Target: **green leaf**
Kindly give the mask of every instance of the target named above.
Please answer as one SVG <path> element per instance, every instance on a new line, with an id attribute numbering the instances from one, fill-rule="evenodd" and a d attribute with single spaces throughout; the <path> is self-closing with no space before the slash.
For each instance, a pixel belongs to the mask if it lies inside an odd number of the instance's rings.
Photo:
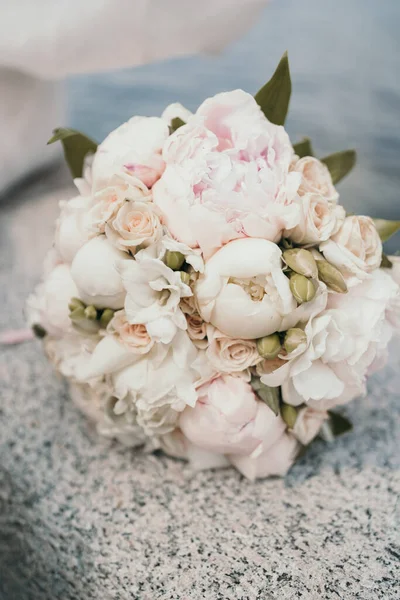
<path id="1" fill-rule="evenodd" d="M 82 176 L 84 160 L 87 155 L 91 153 L 95 153 L 97 148 L 97 143 L 78 131 L 67 128 L 58 128 L 53 130 L 53 135 L 47 143 L 50 144 L 60 141 L 62 142 L 66 161 L 74 178 Z"/>
<path id="2" fill-rule="evenodd" d="M 347 151 L 338 152 L 321 159 L 322 162 L 325 163 L 329 170 L 334 184 L 338 183 L 342 179 L 351 171 L 354 166 L 356 162 L 356 152 L 353 150 L 345 150 Z"/>
<path id="3" fill-rule="evenodd" d="M 385 253 L 382 253 L 382 257 L 380 267 L 382 268 L 386 268 L 391 269 L 393 266 L 393 264 Z"/>
<path id="4" fill-rule="evenodd" d="M 327 426 L 329 427 L 331 432 L 334 437 L 337 437 L 353 429 L 351 422 L 347 418 L 340 414 L 332 411 L 328 411 L 329 418 L 326 422 Z"/>
<path id="5" fill-rule="evenodd" d="M 310 138 L 306 137 L 304 137 L 301 141 L 293 145 L 293 148 L 296 154 L 297 155 L 301 158 L 307 156 L 314 156 Z"/>
<path id="6" fill-rule="evenodd" d="M 385 242 L 396 233 L 400 230 L 400 221 L 396 221 L 380 219 L 373 219 L 377 230 L 382 241 Z"/>
<path id="7" fill-rule="evenodd" d="M 280 61 L 271 79 L 259 90 L 255 96 L 256 101 L 269 121 L 277 125 L 284 125 L 288 110 L 291 93 L 291 82 L 288 58 L 287 52 L 285 52 Z"/>
<path id="8" fill-rule="evenodd" d="M 251 385 L 253 389 L 256 394 L 262 401 L 266 403 L 277 417 L 280 413 L 280 388 L 276 387 L 274 388 L 267 386 L 261 382 L 260 378 L 256 377 L 252 377 L 251 381 Z"/>
<path id="9" fill-rule="evenodd" d="M 172 119 L 171 122 L 169 129 L 170 129 L 170 134 L 174 133 L 177 129 L 186 124 L 181 118 L 177 117 L 176 117 Z"/>

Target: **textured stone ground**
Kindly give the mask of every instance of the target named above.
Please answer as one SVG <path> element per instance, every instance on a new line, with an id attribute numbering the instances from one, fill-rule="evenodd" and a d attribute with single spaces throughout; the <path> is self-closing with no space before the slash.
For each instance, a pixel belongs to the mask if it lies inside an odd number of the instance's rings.
<path id="1" fill-rule="evenodd" d="M 178 599 L 182 600 L 257 599 L 399 599 L 398 564 L 400 556 L 399 521 L 400 343 L 393 344 L 390 365 L 371 382 L 369 396 L 347 408 L 356 430 L 331 445 L 317 443 L 284 479 L 249 483 L 232 470 L 195 474 L 183 463 L 167 458 L 136 453 L 99 438 L 68 400 L 64 383 L 56 378 L 42 354 L 37 342 L 0 350 L 0 600 Z M 68 193 L 66 172 L 53 172 L 44 184 L 39 178 L 0 204 L 0 329 L 23 325 L 23 301 L 39 275 L 42 257 L 48 247 L 58 200 Z"/>

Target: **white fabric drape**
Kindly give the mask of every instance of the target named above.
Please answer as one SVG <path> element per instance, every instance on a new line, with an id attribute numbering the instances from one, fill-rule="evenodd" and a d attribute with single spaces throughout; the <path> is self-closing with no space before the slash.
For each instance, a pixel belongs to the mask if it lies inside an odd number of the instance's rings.
<path id="1" fill-rule="evenodd" d="M 53 127 L 65 122 L 63 108 L 63 94 L 58 81 L 71 74 L 94 72 L 133 66 L 167 58 L 205 52 L 217 52 L 236 38 L 252 24 L 267 0 L 0 0 L 0 129 L 2 133 L 0 140 L 0 192 L 19 178 L 49 161 L 58 150 L 54 147 L 45 150 L 44 145 Z"/>

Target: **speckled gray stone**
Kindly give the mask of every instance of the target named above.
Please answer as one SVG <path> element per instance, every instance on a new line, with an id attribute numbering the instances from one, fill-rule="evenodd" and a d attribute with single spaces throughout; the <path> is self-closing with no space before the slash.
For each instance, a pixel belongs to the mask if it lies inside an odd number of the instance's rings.
<path id="1" fill-rule="evenodd" d="M 0 350 L 0 600 L 48 600 L 265 599 L 399 599 L 397 566 L 400 557 L 399 516 L 400 344 L 392 344 L 390 365 L 370 382 L 369 396 L 348 406 L 347 413 L 355 424 L 355 431 L 330 445 L 318 441 L 283 480 L 275 479 L 249 483 L 232 469 L 194 474 L 186 464 L 163 456 L 143 455 L 100 438 L 68 399 L 65 384 L 55 376 L 35 342 Z M 58 200 L 71 192 L 64 169 L 11 194 L 0 206 L 0 329 L 23 325 L 23 301 L 39 276 L 43 256 L 50 242 Z"/>

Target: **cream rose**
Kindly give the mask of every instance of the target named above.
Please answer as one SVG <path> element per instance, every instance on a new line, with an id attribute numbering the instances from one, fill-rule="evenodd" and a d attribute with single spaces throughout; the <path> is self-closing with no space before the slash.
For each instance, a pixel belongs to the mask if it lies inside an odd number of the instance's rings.
<path id="1" fill-rule="evenodd" d="M 217 372 L 228 373 L 232 373 L 245 371 L 262 360 L 257 350 L 256 342 L 249 340 L 234 339 L 227 336 L 211 325 L 207 325 L 207 333 L 208 347 L 206 353 L 208 359 L 213 367 Z"/>
<path id="2" fill-rule="evenodd" d="M 314 157 L 306 156 L 292 162 L 291 171 L 300 173 L 302 177 L 298 192 L 299 197 L 310 193 L 322 196 L 326 201 L 335 203 L 338 199 L 339 195 L 334 186 L 332 180 L 330 173 L 326 165 Z"/>
<path id="3" fill-rule="evenodd" d="M 278 331 L 281 327 L 284 316 L 292 312 L 297 306 L 290 290 L 289 281 L 282 271 L 281 264 L 281 251 L 277 245 L 266 240 L 249 238 L 233 241 L 223 247 L 206 262 L 204 274 L 200 276 L 195 287 L 195 292 L 201 316 L 226 335 L 239 339 L 250 339 L 259 338 Z"/>
<path id="4" fill-rule="evenodd" d="M 119 309 L 123 308 L 126 293 L 119 273 L 117 269 L 117 263 L 133 260 L 125 253 L 118 250 L 109 242 L 105 236 L 97 236 L 82 246 L 75 256 L 71 266 L 71 275 L 78 289 L 78 297 L 88 305 L 94 304 L 97 308 L 104 308 Z"/>
<path id="5" fill-rule="evenodd" d="M 123 345 L 134 353 L 139 354 L 145 354 L 149 352 L 153 346 L 154 342 L 148 333 L 145 325 L 141 324 L 130 324 L 127 319 L 125 311 L 117 311 L 107 328 L 108 333 L 115 335 L 120 342 Z"/>
<path id="6" fill-rule="evenodd" d="M 345 217 L 345 211 L 343 207 L 333 202 L 329 202 L 324 196 L 314 193 L 308 193 L 296 199 L 300 212 L 300 222 L 296 227 L 285 232 L 285 236 L 297 244 L 305 245 L 318 243 L 329 239 L 340 227 Z"/>
<path id="7" fill-rule="evenodd" d="M 339 231 L 327 241 L 320 245 L 320 250 L 328 261 L 339 269 L 345 276 L 349 285 L 357 284 L 361 280 L 366 278 L 373 271 L 380 266 L 382 255 L 382 244 L 374 223 L 370 217 L 362 216 L 348 216 L 345 219 Z"/>
<path id="8" fill-rule="evenodd" d="M 187 332 L 189 337 L 196 346 L 201 349 L 205 349 L 208 345 L 207 334 L 207 325 L 201 317 L 197 312 L 193 312 L 189 315 L 186 311 L 185 315 L 187 323 Z"/>
<path id="9" fill-rule="evenodd" d="M 114 175 L 109 181 L 107 186 L 98 191 L 93 194 L 92 206 L 88 214 L 88 219 L 90 222 L 90 229 L 96 233 L 104 233 L 108 222 L 112 222 L 118 212 L 127 201 L 134 202 L 148 202 L 151 198 L 151 193 L 143 183 L 138 179 L 133 179 L 123 174 L 121 175 Z"/>
<path id="10" fill-rule="evenodd" d="M 161 155 L 162 147 L 169 134 L 168 125 L 163 119 L 152 117 L 144 117 L 136 116 L 113 131 L 109 135 L 99 146 L 95 155 L 92 166 L 93 191 L 97 191 L 107 187 L 114 175 L 126 174 L 134 182 L 139 179 L 147 188 L 151 188 L 154 183 L 158 180 L 164 169 L 164 162 Z"/>
<path id="11" fill-rule="evenodd" d="M 193 116 L 168 139 L 164 146 L 163 157 L 166 163 L 166 170 L 153 189 L 154 201 L 162 210 L 165 223 L 175 238 L 193 247 L 200 247 L 207 257 L 224 244 L 233 239 L 244 237 L 257 237 L 275 241 L 280 239 L 283 230 L 295 226 L 298 221 L 298 208 L 293 202 L 302 176 L 298 173 L 288 171 L 294 154 L 290 141 L 284 129 L 269 122 L 252 96 L 240 90 L 219 94 L 205 101 Z"/>
<path id="12" fill-rule="evenodd" d="M 127 251 L 131 250 L 133 253 L 138 246 L 146 247 L 162 238 L 163 230 L 159 216 L 159 210 L 152 202 L 125 202 L 118 211 L 115 217 L 107 222 L 105 229 L 106 236 L 118 249 Z"/>

